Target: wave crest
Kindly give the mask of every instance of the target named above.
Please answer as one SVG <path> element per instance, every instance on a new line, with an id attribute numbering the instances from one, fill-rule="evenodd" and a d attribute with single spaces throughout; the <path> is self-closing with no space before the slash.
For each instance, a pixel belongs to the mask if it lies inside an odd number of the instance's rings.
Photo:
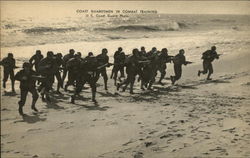
<path id="1" fill-rule="evenodd" d="M 132 25 L 122 25 L 114 27 L 102 27 L 96 28 L 93 30 L 100 31 L 177 31 L 183 28 L 187 27 L 187 25 L 183 23 L 171 22 L 172 23 L 163 24 L 147 25 L 149 24 L 138 25 L 140 24 Z"/>
<path id="2" fill-rule="evenodd" d="M 35 28 L 25 29 L 22 31 L 28 34 L 38 34 L 52 32 L 64 32 L 73 31 L 77 31 L 80 29 L 78 28 L 73 27 L 65 28 L 61 28 L 45 27 L 33 27 Z"/>

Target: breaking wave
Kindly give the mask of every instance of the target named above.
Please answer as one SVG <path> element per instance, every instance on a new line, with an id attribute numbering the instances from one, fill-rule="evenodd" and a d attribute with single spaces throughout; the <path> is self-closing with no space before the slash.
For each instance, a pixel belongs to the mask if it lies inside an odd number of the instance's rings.
<path id="1" fill-rule="evenodd" d="M 35 28 L 25 29 L 23 31 L 24 33 L 31 34 L 39 34 L 51 32 L 62 32 L 62 33 L 70 31 L 77 31 L 81 29 L 79 28 L 73 27 L 65 28 L 61 28 L 45 27 L 33 27 Z"/>
<path id="2" fill-rule="evenodd" d="M 140 25 L 139 24 L 133 25 L 122 25 L 114 27 L 102 27 L 96 28 L 93 30 L 100 31 L 177 31 L 183 28 L 185 28 L 188 26 L 184 23 L 172 22 L 171 23 L 154 25 L 146 25 L 148 24 Z"/>

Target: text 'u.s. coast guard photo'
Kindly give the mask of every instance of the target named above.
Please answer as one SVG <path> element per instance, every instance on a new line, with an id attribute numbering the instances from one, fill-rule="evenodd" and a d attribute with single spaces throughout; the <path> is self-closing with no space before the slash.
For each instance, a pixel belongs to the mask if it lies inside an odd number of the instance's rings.
<path id="1" fill-rule="evenodd" d="M 250 9 L 250 1 L 211 1 L 202 0 L 198 1 L 0 1 L 1 17 L 1 57 L 0 61 L 1 77 L 1 157 L 6 158 L 176 158 L 189 157 L 194 158 L 233 157 L 250 158 Z"/>

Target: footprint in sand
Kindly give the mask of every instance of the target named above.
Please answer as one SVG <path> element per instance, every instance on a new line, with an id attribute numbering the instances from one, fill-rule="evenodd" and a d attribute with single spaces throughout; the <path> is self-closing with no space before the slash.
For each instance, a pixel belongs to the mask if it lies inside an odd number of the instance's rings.
<path id="1" fill-rule="evenodd" d="M 7 142 L 7 144 L 15 143 L 17 141 L 9 141 L 11 142 Z"/>
<path id="2" fill-rule="evenodd" d="M 29 132 L 38 131 L 42 129 L 40 128 L 36 128 L 38 129 L 28 129 L 27 132 Z"/>
<path id="3" fill-rule="evenodd" d="M 2 108 L 1 111 L 10 111 L 10 110 L 6 108 Z"/>
<path id="4" fill-rule="evenodd" d="M 153 134 L 157 132 L 159 132 L 155 130 L 148 133 L 149 134 Z"/>
<path id="5" fill-rule="evenodd" d="M 71 121 L 72 122 L 61 122 L 60 125 L 62 125 L 58 127 L 61 128 L 69 129 L 75 126 L 71 125 L 75 123 Z"/>
<path id="6" fill-rule="evenodd" d="M 131 140 L 123 144 L 121 145 L 123 146 L 128 146 L 126 145 L 130 144 L 134 142 Z"/>

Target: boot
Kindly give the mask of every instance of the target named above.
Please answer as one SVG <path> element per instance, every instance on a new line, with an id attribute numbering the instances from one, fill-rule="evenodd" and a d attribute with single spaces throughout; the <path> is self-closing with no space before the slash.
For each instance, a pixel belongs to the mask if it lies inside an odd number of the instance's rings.
<path id="1" fill-rule="evenodd" d="M 12 88 L 12 92 L 15 93 L 14 81 L 13 83 L 13 80 L 11 84 Z"/>
<path id="2" fill-rule="evenodd" d="M 174 76 L 170 76 L 172 83 L 173 86 L 175 84 L 175 80 Z"/>
<path id="3" fill-rule="evenodd" d="M 18 110 L 20 115 L 23 116 L 24 115 L 22 107 L 20 107 L 20 105 Z"/>
<path id="4" fill-rule="evenodd" d="M 36 109 L 35 105 L 31 105 L 33 106 L 30 108 L 36 112 L 38 112 L 37 107 Z"/>
<path id="5" fill-rule="evenodd" d="M 70 102 L 73 104 L 75 104 L 75 96 L 71 96 L 71 98 Z"/>
<path id="6" fill-rule="evenodd" d="M 201 71 L 199 69 L 198 74 L 199 78 L 200 77 Z"/>

